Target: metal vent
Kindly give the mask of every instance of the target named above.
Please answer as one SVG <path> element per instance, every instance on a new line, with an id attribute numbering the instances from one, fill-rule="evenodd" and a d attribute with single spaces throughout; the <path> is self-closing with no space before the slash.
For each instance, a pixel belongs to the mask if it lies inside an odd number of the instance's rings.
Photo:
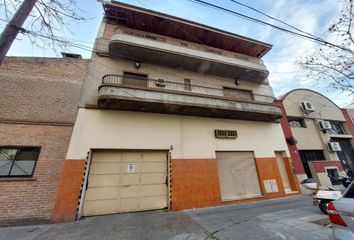
<path id="1" fill-rule="evenodd" d="M 221 138 L 236 139 L 238 135 L 237 136 L 237 131 L 235 130 L 215 130 L 215 137 L 217 138 Z"/>

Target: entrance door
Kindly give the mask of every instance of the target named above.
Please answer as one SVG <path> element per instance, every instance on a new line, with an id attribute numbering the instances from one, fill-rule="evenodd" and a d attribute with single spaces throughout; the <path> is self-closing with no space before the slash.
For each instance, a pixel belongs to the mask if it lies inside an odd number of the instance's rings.
<path id="1" fill-rule="evenodd" d="M 286 194 L 292 191 L 288 175 L 286 168 L 285 161 L 283 157 L 281 152 L 275 152 L 278 166 L 280 173 L 284 188 Z"/>
<path id="2" fill-rule="evenodd" d="M 93 152 L 88 180 L 88 185 L 85 196 L 83 214 L 85 216 L 106 214 L 166 208 L 168 203 L 167 176 L 167 152 L 147 151 L 121 152 L 108 150 Z"/>
<path id="3" fill-rule="evenodd" d="M 322 150 L 299 150 L 299 152 L 303 166 L 308 178 L 312 178 L 313 177 L 308 163 L 310 161 L 321 161 L 326 160 Z"/>
<path id="4" fill-rule="evenodd" d="M 245 198 L 257 197 L 261 195 L 260 186 L 254 159 L 253 152 L 216 152 L 217 163 L 218 167 L 218 172 L 220 181 L 221 195 L 223 201 L 234 200 Z"/>

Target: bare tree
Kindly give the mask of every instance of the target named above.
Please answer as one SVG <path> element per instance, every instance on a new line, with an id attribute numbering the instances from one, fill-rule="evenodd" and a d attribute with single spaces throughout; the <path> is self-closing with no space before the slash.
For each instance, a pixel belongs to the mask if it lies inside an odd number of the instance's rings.
<path id="1" fill-rule="evenodd" d="M 330 41 L 335 42 L 337 46 L 326 45 L 318 47 L 317 49 L 310 54 L 305 56 L 297 62 L 306 70 L 308 77 L 318 80 L 325 81 L 331 87 L 354 94 L 354 50 L 353 9 L 353 0 L 345 0 L 345 4 L 339 16 L 328 29 L 328 37 Z"/>
<path id="2" fill-rule="evenodd" d="M 45 45 L 50 46 L 54 49 L 58 49 L 62 50 L 70 45 L 70 41 L 66 41 L 65 35 L 67 32 L 71 33 L 70 28 L 70 22 L 74 21 L 78 22 L 87 20 L 90 18 L 84 17 L 84 12 L 78 8 L 77 1 L 75 0 L 37 0 L 32 11 L 31 12 L 26 21 L 26 25 L 20 29 L 20 33 L 25 34 L 33 44 L 39 47 L 43 47 Z M 2 20 L 9 21 L 24 0 L 0 0 L 0 9 L 3 9 L 3 13 L 6 19 Z"/>

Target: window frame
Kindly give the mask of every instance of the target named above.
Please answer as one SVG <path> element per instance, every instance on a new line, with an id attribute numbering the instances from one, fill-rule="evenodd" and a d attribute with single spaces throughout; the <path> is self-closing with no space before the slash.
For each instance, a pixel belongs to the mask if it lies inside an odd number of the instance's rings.
<path id="1" fill-rule="evenodd" d="M 330 132 L 330 134 L 345 135 L 346 135 L 346 131 L 345 130 L 342 122 L 336 121 L 330 121 L 331 125 L 331 130 L 329 130 Z M 341 132 L 342 133 L 338 133 L 333 127 L 334 125 L 338 126 L 340 128 Z"/>
<path id="2" fill-rule="evenodd" d="M 14 149 L 16 150 L 16 154 L 14 159 L 11 159 L 12 163 L 11 162 L 11 167 L 9 171 L 9 175 L 0 175 L 0 179 L 22 178 L 33 178 L 35 172 L 36 166 L 40 157 L 41 150 L 41 146 L 17 146 L 9 145 L 1 146 L 0 144 L 0 149 Z M 36 149 L 38 150 L 38 154 L 36 159 L 33 159 L 34 163 L 32 171 L 30 175 L 10 175 L 11 172 L 16 161 L 22 161 L 17 159 L 17 157 L 20 149 L 21 150 L 23 149 L 30 149 L 34 150 Z"/>
<path id="3" fill-rule="evenodd" d="M 288 116 L 288 123 L 291 128 L 307 128 L 306 122 L 304 118 L 289 118 Z M 293 123 L 294 121 L 295 123 L 295 121 L 300 123 L 300 126 L 295 126 Z"/>

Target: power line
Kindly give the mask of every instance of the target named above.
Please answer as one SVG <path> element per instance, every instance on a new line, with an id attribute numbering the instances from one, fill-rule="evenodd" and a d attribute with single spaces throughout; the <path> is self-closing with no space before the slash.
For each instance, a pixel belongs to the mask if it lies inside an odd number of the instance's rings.
<path id="1" fill-rule="evenodd" d="M 329 45 L 336 48 L 353 53 L 353 51 L 347 48 L 340 46 L 334 44 L 318 37 L 314 37 L 295 32 L 285 28 L 277 26 L 267 22 L 246 15 L 235 11 L 231 10 L 225 8 L 202 0 L 186 0 L 203 6 L 204 6 L 215 9 L 219 11 L 225 12 L 229 14 L 234 15 L 253 22 L 277 29 L 277 30 L 285 32 L 296 36 L 308 40 L 319 43 L 323 45 Z"/>
<path id="2" fill-rule="evenodd" d="M 269 15 L 259 10 L 248 5 L 247 5 L 235 0 L 228 0 L 230 1 L 237 4 L 252 10 L 266 17 L 283 24 L 293 29 L 308 35 L 313 37 L 317 38 L 316 36 L 312 34 L 302 30 L 294 26 L 276 18 Z"/>

